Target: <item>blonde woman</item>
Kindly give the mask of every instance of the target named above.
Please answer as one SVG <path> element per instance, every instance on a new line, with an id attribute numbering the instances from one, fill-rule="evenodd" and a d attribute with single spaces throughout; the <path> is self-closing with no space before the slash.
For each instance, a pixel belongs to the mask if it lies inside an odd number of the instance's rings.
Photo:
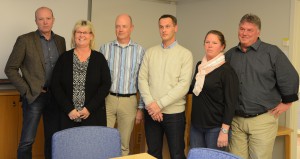
<path id="1" fill-rule="evenodd" d="M 93 50 L 94 46 L 95 32 L 92 23 L 85 20 L 81 20 L 76 23 L 72 32 L 72 40 L 71 45 L 73 48 L 60 56 L 54 69 L 52 81 L 52 92 L 57 102 L 61 108 L 61 128 L 64 129 L 79 126 L 96 125 L 105 126 L 107 125 L 106 116 L 105 97 L 108 95 L 111 84 L 110 72 L 106 61 L 102 53 Z"/>

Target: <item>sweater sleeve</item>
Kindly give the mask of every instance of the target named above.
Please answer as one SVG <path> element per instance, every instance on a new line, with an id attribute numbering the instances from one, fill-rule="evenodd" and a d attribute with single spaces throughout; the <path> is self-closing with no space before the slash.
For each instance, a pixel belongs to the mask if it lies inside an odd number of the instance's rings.
<path id="1" fill-rule="evenodd" d="M 150 56 L 149 58 L 149 53 L 146 52 L 143 59 L 139 72 L 138 79 L 138 87 L 142 98 L 145 104 L 146 105 L 147 105 L 154 101 L 154 100 L 150 92 L 149 81 L 149 62 Z"/>
<path id="2" fill-rule="evenodd" d="M 51 92 L 53 95 L 56 101 L 65 113 L 67 114 L 74 109 L 74 107 L 73 103 L 68 96 L 65 90 L 65 86 L 62 81 L 67 75 L 71 75 L 67 73 L 67 74 L 63 71 L 64 69 L 62 68 L 67 67 L 63 64 L 67 64 L 71 59 L 68 59 L 69 56 L 67 55 L 71 55 L 67 52 L 62 55 L 61 55 L 57 61 L 53 71 L 51 85 Z"/>
<path id="3" fill-rule="evenodd" d="M 93 67 L 87 72 L 90 73 L 86 76 L 88 76 L 87 81 L 86 85 L 89 85 L 85 87 L 89 93 L 91 97 L 89 101 L 85 101 L 87 102 L 85 106 L 91 113 L 98 109 L 105 100 L 105 98 L 108 94 L 111 86 L 111 78 L 109 68 L 106 60 L 104 56 L 101 54 L 97 52 L 93 52 L 93 55 L 97 55 L 94 60 L 89 67 Z M 99 79 L 95 77 L 96 76 L 92 73 L 99 73 L 101 74 L 99 78 Z M 97 82 L 92 82 L 92 80 L 96 80 L 95 79 L 100 80 Z M 91 93 L 94 89 L 96 90 L 95 93 Z M 97 85 L 93 84 L 91 83 L 97 83 Z M 98 88 L 93 88 L 96 87 Z"/>
<path id="4" fill-rule="evenodd" d="M 226 72 L 225 70 L 221 78 L 223 87 L 224 97 L 225 102 L 224 105 L 225 106 L 223 118 L 223 123 L 229 125 L 231 125 L 232 120 L 234 116 L 236 107 L 237 107 L 238 102 L 239 90 L 239 83 L 238 78 L 234 70 L 230 67 L 228 67 Z"/>
<path id="5" fill-rule="evenodd" d="M 186 95 L 190 87 L 192 75 L 193 65 L 193 57 L 190 51 L 187 51 L 187 52 L 184 57 L 185 57 L 182 61 L 181 67 L 180 74 L 177 85 L 168 91 L 168 93 L 162 97 L 157 101 L 157 102 L 161 109 L 162 108 L 166 107 L 176 102 L 180 99 Z"/>

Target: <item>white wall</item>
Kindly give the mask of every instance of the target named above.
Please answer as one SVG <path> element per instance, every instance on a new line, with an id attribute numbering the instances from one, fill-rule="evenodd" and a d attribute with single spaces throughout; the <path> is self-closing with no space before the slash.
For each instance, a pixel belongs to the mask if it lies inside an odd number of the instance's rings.
<path id="1" fill-rule="evenodd" d="M 0 32 L 0 36 L 2 39 L 0 43 L 1 58 L 0 59 L 0 79 L 5 79 L 7 78 L 4 72 L 4 69 L 8 58 L 12 50 L 14 44 L 18 36 L 37 29 L 35 22 L 35 16 L 34 14 L 36 9 L 42 6 L 46 6 L 52 9 L 54 13 L 55 19 L 53 30 L 55 33 L 65 37 L 68 49 L 70 48 L 71 32 L 74 25 L 77 20 L 82 19 L 87 19 L 88 11 L 88 1 L 78 0 L 53 0 L 49 1 L 41 0 L 1 0 L 0 11 L 1 19 Z"/>
<path id="2" fill-rule="evenodd" d="M 220 30 L 225 36 L 227 43 L 226 50 L 238 44 L 237 34 L 239 21 L 242 16 L 247 13 L 252 13 L 256 14 L 260 17 L 262 22 L 261 39 L 263 41 L 277 45 L 282 49 L 287 52 L 287 47 L 282 47 L 282 38 L 289 37 L 289 32 L 290 2 L 286 0 L 253 0 L 249 1 L 231 0 L 224 0 L 226 1 L 218 0 L 181 0 L 177 6 L 177 16 L 179 20 L 179 26 L 180 30 L 178 36 L 180 43 L 190 49 L 193 53 L 195 62 L 201 60 L 204 54 L 203 42 L 205 35 L 208 31 L 213 29 Z"/>
<path id="3" fill-rule="evenodd" d="M 159 3 L 151 1 L 143 0 L 92 0 L 92 13 L 91 20 L 95 26 L 96 34 L 96 49 L 98 49 L 99 51 L 100 45 L 116 39 L 115 34 L 115 28 L 114 30 L 115 20 L 116 16 L 122 13 L 126 13 L 131 15 L 135 27 L 132 36 L 132 40 L 142 45 L 143 47 L 148 48 L 154 45 L 161 43 L 161 41 L 158 30 L 158 20 L 161 15 L 165 14 L 169 14 L 176 15 L 176 5 L 173 4 Z"/>

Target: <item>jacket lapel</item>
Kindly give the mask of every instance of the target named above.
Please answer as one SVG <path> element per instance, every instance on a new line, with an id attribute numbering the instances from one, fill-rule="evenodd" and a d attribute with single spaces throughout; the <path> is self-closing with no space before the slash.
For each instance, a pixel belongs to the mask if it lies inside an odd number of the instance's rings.
<path id="1" fill-rule="evenodd" d="M 58 52 L 60 56 L 63 52 L 67 51 L 66 50 L 65 45 L 64 46 L 64 41 L 60 40 L 60 38 L 56 35 L 54 33 L 54 38 L 53 36 Z"/>
<path id="2" fill-rule="evenodd" d="M 44 72 L 45 70 L 45 63 L 44 56 L 42 48 L 42 46 L 39 35 L 35 33 L 34 34 L 34 41 L 38 56 L 40 58 L 41 64 L 43 68 Z"/>

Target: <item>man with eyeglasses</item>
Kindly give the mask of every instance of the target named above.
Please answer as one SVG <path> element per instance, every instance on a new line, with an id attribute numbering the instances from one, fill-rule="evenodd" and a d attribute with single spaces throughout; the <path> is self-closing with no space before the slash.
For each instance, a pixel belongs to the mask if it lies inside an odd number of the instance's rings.
<path id="1" fill-rule="evenodd" d="M 59 130 L 59 121 L 58 109 L 51 96 L 50 90 L 49 90 L 52 71 L 59 56 L 62 53 L 66 50 L 65 39 L 52 31 L 53 24 L 55 19 L 52 10 L 46 7 L 40 7 L 35 12 L 35 20 L 38 30 L 19 36 L 14 46 L 5 68 L 5 72 L 8 78 L 20 93 L 22 99 L 23 119 L 22 131 L 20 141 L 17 152 L 18 159 L 32 159 L 32 146 L 34 142 L 39 122 L 42 115 L 43 115 L 45 142 L 45 159 L 51 159 L 51 140 L 53 133 Z M 18 73 L 20 69 L 22 74 Z"/>
<path id="2" fill-rule="evenodd" d="M 185 157 L 184 151 L 185 147 L 184 139 L 185 123 L 185 104 L 186 102 L 185 97 L 189 89 L 192 77 L 193 63 L 193 57 L 191 52 L 177 43 L 176 38 L 176 33 L 178 29 L 176 16 L 171 15 L 162 15 L 159 19 L 158 25 L 162 43 L 147 50 L 143 59 L 139 75 L 139 88 L 144 102 L 146 106 L 144 115 L 145 121 L 145 126 L 146 140 L 148 148 L 148 153 L 159 159 L 162 159 L 163 136 L 166 135 L 168 143 L 170 155 L 172 159 L 184 159 Z"/>
<path id="3" fill-rule="evenodd" d="M 144 106 L 141 97 L 138 104 L 136 95 L 138 90 L 137 83 L 138 74 L 141 62 L 144 55 L 144 48 L 140 45 L 133 41 L 130 36 L 134 28 L 131 17 L 127 14 L 122 14 L 117 17 L 115 23 L 115 32 L 117 39 L 101 46 L 100 51 L 106 58 L 110 69 L 112 84 L 109 95 L 106 98 L 107 126 L 114 128 L 117 121 L 117 128 L 120 132 L 121 137 L 121 141 L 122 155 L 124 156 L 129 154 L 129 146 L 131 133 L 133 129 L 134 123 L 138 124 L 142 122 L 143 117 L 143 113 L 142 111 Z"/>

